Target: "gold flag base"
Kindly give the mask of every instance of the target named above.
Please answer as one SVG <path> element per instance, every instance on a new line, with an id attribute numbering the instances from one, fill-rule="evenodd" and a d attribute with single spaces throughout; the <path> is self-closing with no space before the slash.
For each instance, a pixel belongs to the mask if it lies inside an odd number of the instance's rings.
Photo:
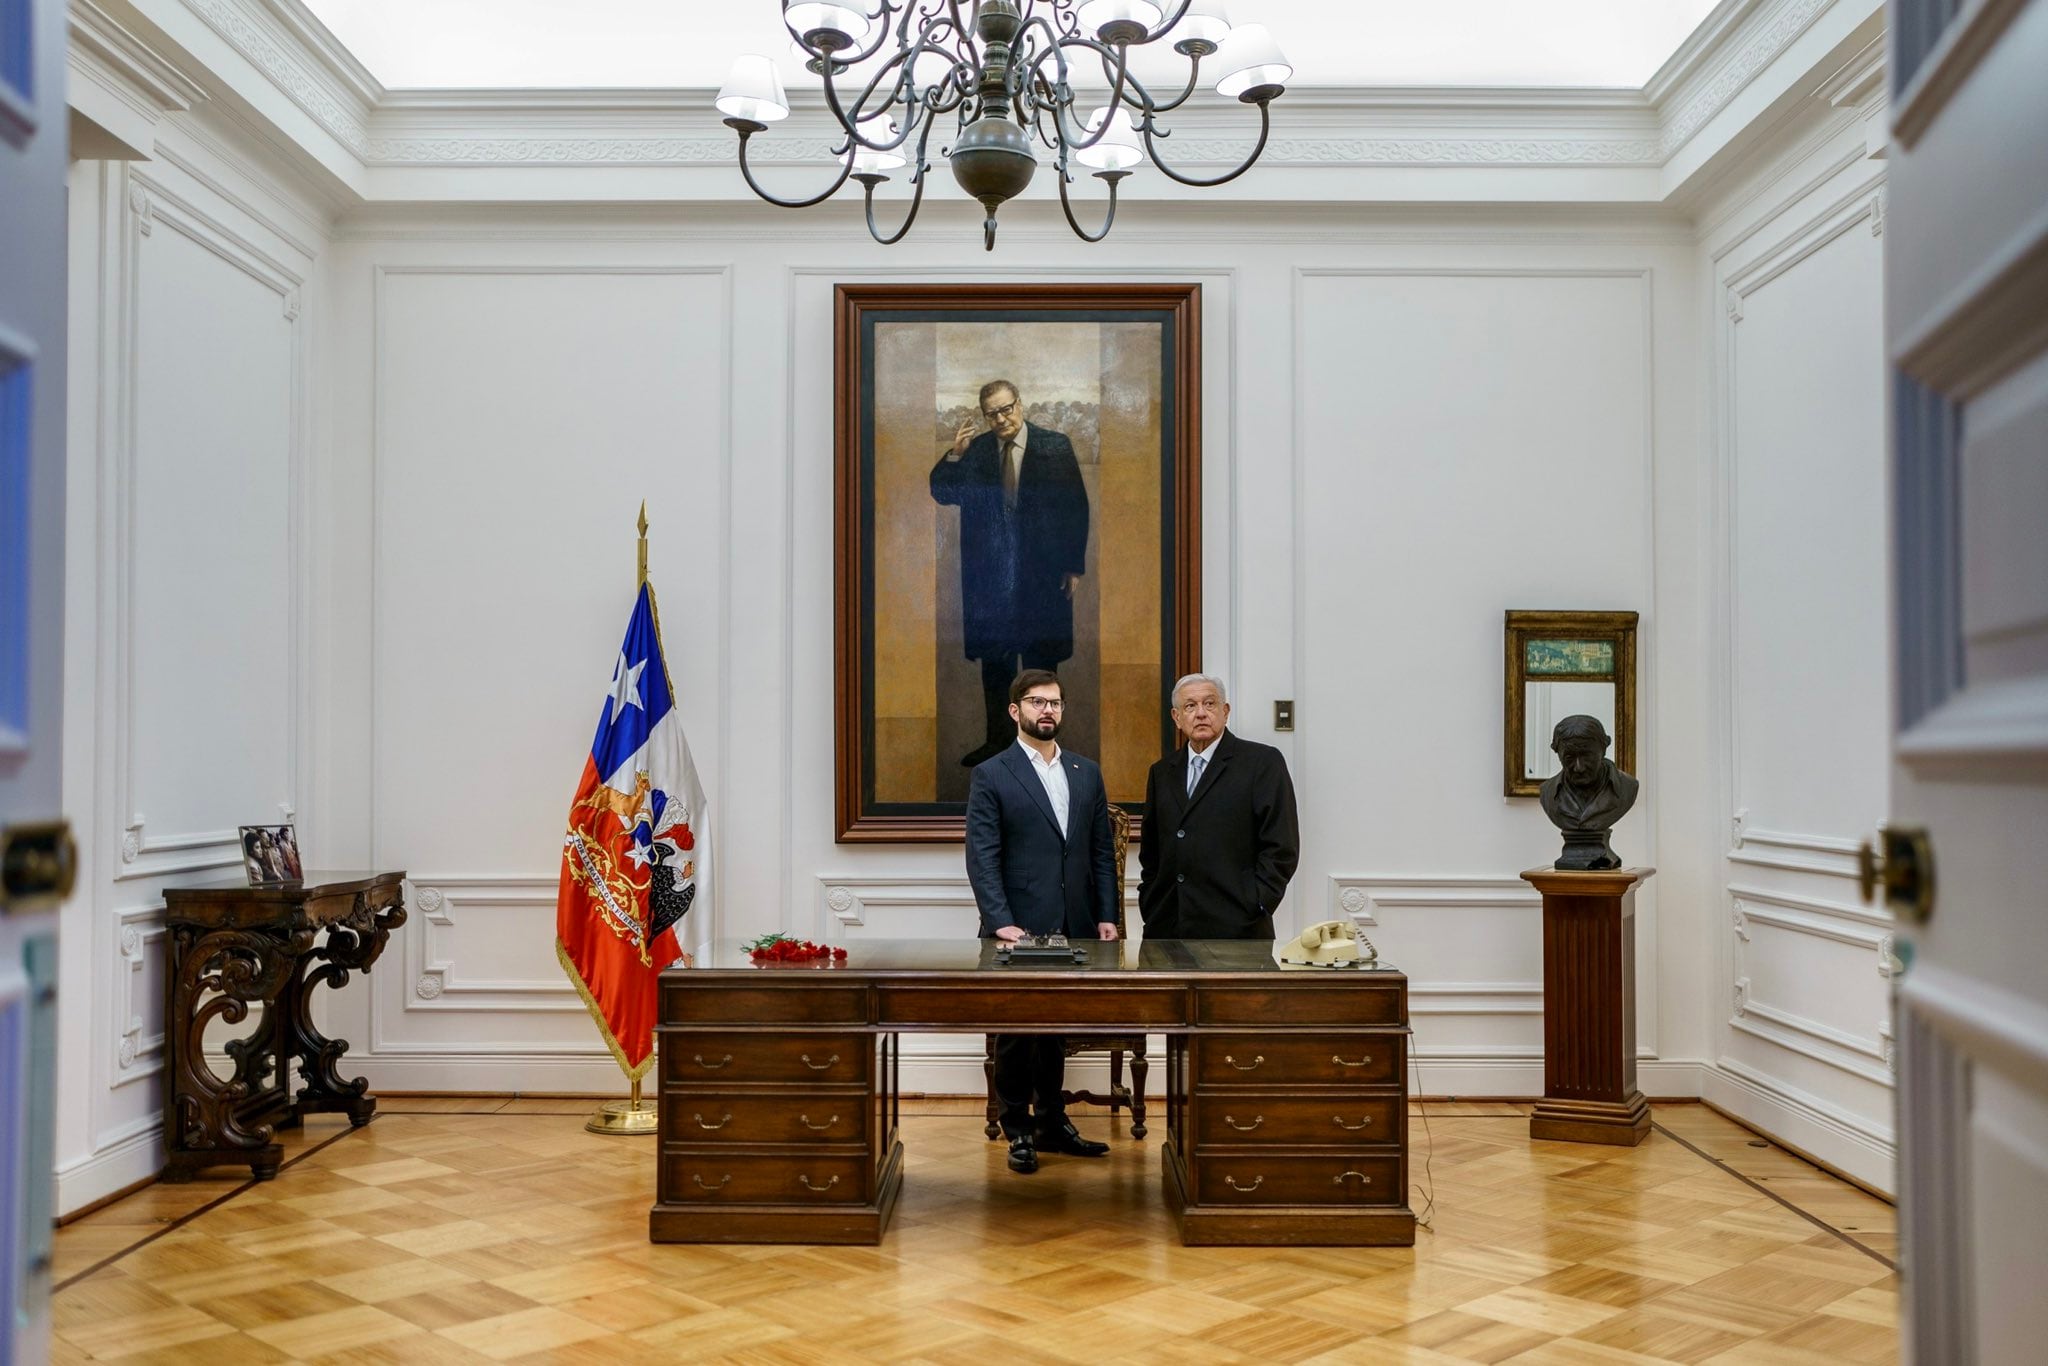
<path id="1" fill-rule="evenodd" d="M 586 1121 L 586 1131 L 611 1136 L 655 1135 L 658 1130 L 657 1106 L 641 1099 L 641 1081 L 637 1077 L 633 1082 L 629 1100 L 606 1102 Z"/>

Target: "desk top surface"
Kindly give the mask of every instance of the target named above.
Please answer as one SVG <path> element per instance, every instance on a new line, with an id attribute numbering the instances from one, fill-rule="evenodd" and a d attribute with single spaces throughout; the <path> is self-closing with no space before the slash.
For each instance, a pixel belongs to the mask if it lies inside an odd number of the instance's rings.
<path id="1" fill-rule="evenodd" d="M 922 974 L 986 973 L 991 979 L 1093 977 L 1108 974 L 1183 976 L 1192 973 L 1338 979 L 1401 977 L 1400 970 L 1387 962 L 1343 968 L 1307 968 L 1279 964 L 1275 956 L 1279 945 L 1271 941 L 1150 939 L 1134 945 L 1129 941 L 1075 941 L 1089 956 L 1084 964 L 1039 963 L 1006 965 L 996 963 L 996 940 L 960 939 L 865 939 L 846 944 L 846 959 L 788 963 L 754 961 L 744 940 L 718 940 L 697 957 L 695 968 L 672 969 L 663 975 L 679 981 L 700 972 Z"/>

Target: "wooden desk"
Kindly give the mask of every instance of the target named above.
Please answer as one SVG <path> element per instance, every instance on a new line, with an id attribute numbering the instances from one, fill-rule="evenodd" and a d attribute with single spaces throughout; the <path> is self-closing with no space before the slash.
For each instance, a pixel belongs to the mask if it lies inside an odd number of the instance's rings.
<path id="1" fill-rule="evenodd" d="M 272 1141 L 276 1129 L 298 1126 L 304 1113 L 345 1112 L 356 1127 L 367 1123 L 377 1107 L 364 1079 L 343 1080 L 336 1071 L 348 1043 L 325 1038 L 313 1026 L 309 1004 L 315 985 L 345 985 L 352 971 L 369 971 L 392 930 L 403 924 L 402 872 L 310 872 L 302 883 L 251 888 L 240 878 L 165 889 L 167 941 L 165 999 L 168 1073 L 165 1095 L 166 1182 L 187 1181 L 211 1166 L 247 1163 L 258 1181 L 274 1177 L 282 1160 L 282 1146 Z M 257 1029 L 225 1046 L 235 1071 L 225 1080 L 214 1073 L 204 1055 L 206 1027 L 214 1018 L 239 1025 L 254 1005 L 262 1011 Z M 289 1062 L 299 1062 L 302 1084 L 295 1100 L 288 1092 Z"/>
<path id="2" fill-rule="evenodd" d="M 1281 970 L 1268 943 L 1227 941 L 1090 942 L 1085 966 L 998 968 L 992 942 L 867 941 L 838 964 L 753 966 L 738 942 L 719 943 L 699 966 L 662 975 L 658 1032 L 660 1156 L 650 1235 L 654 1242 L 879 1243 L 904 1180 L 897 1104 L 902 1032 L 1157 1033 L 1168 1035 L 1164 1192 L 1187 1244 L 1412 1245 L 1416 1218 L 1408 1206 L 1406 1058 L 1409 1031 L 1406 976 L 1390 968 L 1339 971 Z"/>

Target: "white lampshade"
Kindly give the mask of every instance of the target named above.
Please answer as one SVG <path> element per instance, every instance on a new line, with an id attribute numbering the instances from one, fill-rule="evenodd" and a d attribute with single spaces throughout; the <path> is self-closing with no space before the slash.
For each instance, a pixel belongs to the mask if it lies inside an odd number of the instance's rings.
<path id="1" fill-rule="evenodd" d="M 1081 163 L 1097 170 L 1126 171 L 1142 164 L 1147 157 L 1129 110 L 1119 107 L 1115 112 L 1110 130 L 1093 145 L 1077 149 L 1073 155 Z M 1086 127 L 1090 133 L 1101 127 L 1107 108 L 1098 106 L 1088 117 Z"/>
<path id="2" fill-rule="evenodd" d="M 1158 24 L 1163 16 L 1161 4 L 1153 0 L 1085 0 L 1078 12 L 1079 26 L 1084 34 L 1094 34 L 1106 25 L 1115 22 L 1135 22 L 1149 31 Z"/>
<path id="3" fill-rule="evenodd" d="M 1235 97 L 1255 87 L 1284 85 L 1294 72 L 1264 25 L 1248 24 L 1231 29 L 1213 61 L 1219 76 L 1215 88 L 1220 95 Z"/>
<path id="4" fill-rule="evenodd" d="M 1176 43 L 1190 40 L 1203 41 L 1220 46 L 1230 31 L 1230 24 L 1223 0 L 1191 0 L 1186 11 L 1168 34 Z"/>
<path id="5" fill-rule="evenodd" d="M 900 148 L 880 152 L 856 142 L 849 153 L 854 174 L 883 174 L 908 164 Z M 897 132 L 895 122 L 886 115 L 876 115 L 858 121 L 856 127 L 861 137 L 871 142 L 887 143 L 893 140 Z"/>
<path id="6" fill-rule="evenodd" d="M 845 46 L 860 47 L 870 35 L 872 22 L 864 6 L 828 0 L 785 0 L 784 15 L 786 26 L 800 40 L 807 34 L 820 30 L 836 31 L 847 38 Z"/>
<path id="7" fill-rule="evenodd" d="M 715 100 L 715 107 L 728 117 L 763 123 L 772 123 L 788 117 L 789 108 L 780 75 L 770 58 L 758 55 L 743 55 L 735 59 L 728 78 Z"/>

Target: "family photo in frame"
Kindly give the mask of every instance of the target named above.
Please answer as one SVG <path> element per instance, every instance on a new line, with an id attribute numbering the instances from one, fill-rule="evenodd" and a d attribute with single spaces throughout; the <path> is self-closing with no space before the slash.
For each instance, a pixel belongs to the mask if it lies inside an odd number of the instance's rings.
<path id="1" fill-rule="evenodd" d="M 835 297 L 836 725 L 837 837 L 840 841 L 960 841 L 971 769 L 1015 740 L 1006 689 L 1021 668 L 1054 669 L 1069 703 L 1062 743 L 1100 762 L 1110 800 L 1141 816 L 1148 767 L 1174 744 L 1166 707 L 1173 680 L 1200 666 L 1200 286 L 1192 284 L 918 285 L 839 285 Z"/>
<path id="2" fill-rule="evenodd" d="M 303 879 L 302 861 L 292 824 L 267 826 L 240 826 L 239 831 L 245 872 L 249 886 L 269 886 L 298 882 Z"/>

